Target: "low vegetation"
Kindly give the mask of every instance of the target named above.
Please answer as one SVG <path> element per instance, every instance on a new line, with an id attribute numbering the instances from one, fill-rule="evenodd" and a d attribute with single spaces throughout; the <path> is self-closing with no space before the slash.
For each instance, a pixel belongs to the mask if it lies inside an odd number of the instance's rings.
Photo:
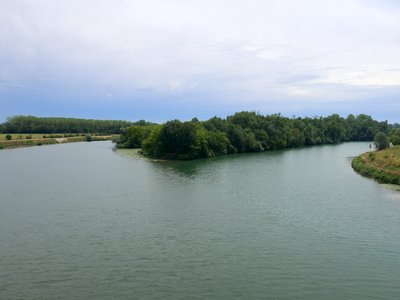
<path id="1" fill-rule="evenodd" d="M 400 146 L 395 146 L 384 150 L 365 153 L 353 159 L 352 164 L 353 169 L 360 174 L 367 177 L 372 178 L 376 180 L 381 183 L 386 183 L 391 184 L 400 185 Z"/>

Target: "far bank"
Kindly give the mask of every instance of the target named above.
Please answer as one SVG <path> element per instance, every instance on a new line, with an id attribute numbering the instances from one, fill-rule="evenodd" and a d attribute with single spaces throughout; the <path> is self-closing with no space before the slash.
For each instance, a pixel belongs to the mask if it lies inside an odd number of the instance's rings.
<path id="1" fill-rule="evenodd" d="M 48 145 L 66 143 L 70 143 L 88 141 L 97 141 L 112 140 L 113 136 L 111 135 L 91 136 L 93 135 L 70 135 L 66 134 L 66 135 L 61 134 L 57 135 L 41 135 L 37 134 L 33 135 L 32 134 L 26 135 L 18 134 L 8 135 L 12 137 L 10 139 L 6 139 L 4 133 L 3 135 L 4 137 L 0 139 L 0 149 L 5 149 L 26 147 Z"/>

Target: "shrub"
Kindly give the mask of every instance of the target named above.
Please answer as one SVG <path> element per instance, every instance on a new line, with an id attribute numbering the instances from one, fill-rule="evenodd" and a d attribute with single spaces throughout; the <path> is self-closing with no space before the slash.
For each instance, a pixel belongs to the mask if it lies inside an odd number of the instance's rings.
<path id="1" fill-rule="evenodd" d="M 390 144 L 389 142 L 389 138 L 382 132 L 378 132 L 375 137 L 374 140 L 375 145 L 378 150 L 382 150 L 388 148 L 389 148 Z"/>
<path id="2" fill-rule="evenodd" d="M 5 136 L 6 140 L 12 140 L 12 136 L 9 134 L 8 134 Z"/>
<path id="3" fill-rule="evenodd" d="M 374 161 L 376 158 L 376 153 L 372 152 L 371 151 L 368 155 L 369 159 L 372 161 Z"/>
<path id="4" fill-rule="evenodd" d="M 400 145 L 400 136 L 396 136 L 394 135 L 390 137 L 390 142 L 394 145 Z"/>

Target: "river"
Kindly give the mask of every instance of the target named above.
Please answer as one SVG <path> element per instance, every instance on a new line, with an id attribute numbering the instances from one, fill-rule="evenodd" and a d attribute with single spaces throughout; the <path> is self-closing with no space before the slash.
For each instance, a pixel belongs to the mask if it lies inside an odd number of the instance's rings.
<path id="1" fill-rule="evenodd" d="M 356 174 L 351 167 L 351 157 L 368 150 L 368 143 L 354 143 L 251 154 L 233 155 L 219 158 L 182 162 L 157 162 L 131 155 L 129 151 L 114 151 L 111 142 L 91 142 L 5 150 L 0 150 L 0 299 L 342 299 L 398 299 L 400 294 L 400 193 Z"/>

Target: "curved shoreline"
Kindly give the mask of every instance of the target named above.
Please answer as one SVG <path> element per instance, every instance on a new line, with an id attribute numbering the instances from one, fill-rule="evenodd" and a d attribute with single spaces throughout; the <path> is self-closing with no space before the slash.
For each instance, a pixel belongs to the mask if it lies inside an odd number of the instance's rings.
<path id="1" fill-rule="evenodd" d="M 362 154 L 358 156 L 353 159 L 351 164 L 353 169 L 362 176 L 374 179 L 380 183 L 394 185 L 396 186 L 396 190 L 400 190 L 400 147 L 395 147 L 381 151 L 367 152 Z"/>

